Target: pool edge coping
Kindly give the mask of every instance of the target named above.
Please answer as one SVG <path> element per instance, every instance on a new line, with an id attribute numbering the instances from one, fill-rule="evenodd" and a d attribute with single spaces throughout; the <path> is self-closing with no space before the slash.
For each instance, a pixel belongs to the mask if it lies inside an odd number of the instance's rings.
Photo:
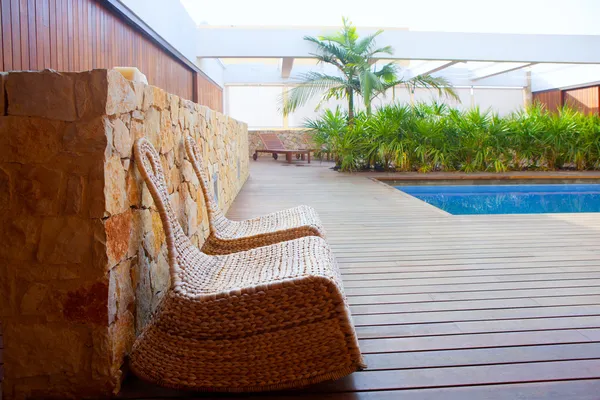
<path id="1" fill-rule="evenodd" d="M 402 197 L 411 199 L 419 202 L 423 204 L 437 213 L 443 216 L 450 217 L 456 216 L 452 214 L 435 206 L 415 197 L 398 189 L 393 186 L 389 185 L 374 177 L 365 177 L 365 178 L 385 187 L 392 190 L 396 195 L 400 195 Z"/>
<path id="2" fill-rule="evenodd" d="M 418 176 L 412 175 L 384 176 L 380 177 L 368 176 L 369 179 L 380 181 L 397 181 L 401 180 L 412 181 L 419 181 L 428 180 L 432 181 L 443 180 L 534 180 L 538 179 L 543 180 L 554 180 L 558 179 L 565 180 L 570 180 L 595 179 L 600 180 L 600 174 L 594 175 L 540 175 L 512 175 L 482 174 L 472 175 L 462 174 L 453 176 L 451 175 L 435 175 L 423 174 Z"/>

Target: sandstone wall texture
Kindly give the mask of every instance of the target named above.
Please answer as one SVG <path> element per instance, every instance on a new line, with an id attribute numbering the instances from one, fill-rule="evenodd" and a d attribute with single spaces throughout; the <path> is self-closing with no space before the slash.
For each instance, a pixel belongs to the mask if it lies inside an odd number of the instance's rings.
<path id="1" fill-rule="evenodd" d="M 4 338 L 5 379 L 2 392 L 5 398 L 74 398 L 106 396 L 119 390 L 124 359 L 136 335 L 145 324 L 168 287 L 169 279 L 165 241 L 159 216 L 132 157 L 132 146 L 135 139 L 146 136 L 160 152 L 173 204 L 186 233 L 200 246 L 208 233 L 207 217 L 198 181 L 185 154 L 182 139 L 190 133 L 199 143 L 220 205 L 227 210 L 248 176 L 248 138 L 246 125 L 209 109 L 147 85 L 129 82 L 114 70 L 94 70 L 80 73 L 34 72 L 11 72 L 0 76 L 0 298 L 0 315 Z"/>
<path id="2" fill-rule="evenodd" d="M 277 130 L 275 131 L 265 130 L 259 131 L 250 131 L 248 135 L 249 137 L 249 154 L 251 157 L 256 149 L 264 149 L 264 146 L 259 136 L 260 133 L 276 133 L 287 149 L 301 149 L 314 148 L 314 145 L 309 144 L 310 140 L 311 134 L 303 130 Z M 259 157 L 271 157 L 271 154 L 259 153 Z"/>

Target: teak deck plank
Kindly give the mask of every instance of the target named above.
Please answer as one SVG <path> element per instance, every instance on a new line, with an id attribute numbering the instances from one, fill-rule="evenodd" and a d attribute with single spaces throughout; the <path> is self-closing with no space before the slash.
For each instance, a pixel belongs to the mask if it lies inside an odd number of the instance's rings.
<path id="1" fill-rule="evenodd" d="M 363 174 L 342 174 L 329 170 L 330 164 L 317 161 L 310 165 L 269 159 L 251 162 L 251 175 L 227 215 L 233 219 L 244 219 L 303 204 L 311 205 L 319 212 L 341 271 L 361 347 L 368 364 L 368 369 L 342 379 L 295 391 L 264 394 L 226 395 L 191 393 L 162 389 L 131 379 L 121 396 L 127 398 L 208 398 L 372 400 L 442 400 L 569 399 L 596 400 L 600 398 L 600 235 L 600 214 L 564 214 L 452 216 L 384 184 L 375 182 Z"/>

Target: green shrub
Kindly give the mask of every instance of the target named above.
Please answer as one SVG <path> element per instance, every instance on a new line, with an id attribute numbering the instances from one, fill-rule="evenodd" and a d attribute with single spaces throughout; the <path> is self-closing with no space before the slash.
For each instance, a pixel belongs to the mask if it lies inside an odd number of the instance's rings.
<path id="1" fill-rule="evenodd" d="M 352 171 L 368 169 L 429 172 L 434 171 L 495 171 L 575 169 L 579 170 L 600 169 L 600 117 L 596 115 L 586 115 L 565 107 L 552 114 L 539 104 L 503 117 L 488 110 L 483 111 L 478 108 L 463 111 L 438 103 L 427 104 L 421 103 L 413 105 L 397 104 L 381 107 L 368 117 L 365 113 L 358 113 L 352 126 L 347 124 L 347 115 L 339 109 L 325 111 L 318 119 L 306 121 L 305 127 L 313 132 L 316 144 L 334 154 L 339 168 L 344 171 Z"/>

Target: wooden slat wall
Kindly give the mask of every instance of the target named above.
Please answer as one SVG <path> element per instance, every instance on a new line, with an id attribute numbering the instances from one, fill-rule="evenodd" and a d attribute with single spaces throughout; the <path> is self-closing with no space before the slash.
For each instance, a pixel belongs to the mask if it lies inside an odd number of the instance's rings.
<path id="1" fill-rule="evenodd" d="M 591 87 L 581 88 L 563 91 L 563 95 L 564 103 L 586 114 L 599 113 L 599 94 L 600 86 L 593 86 Z"/>
<path id="2" fill-rule="evenodd" d="M 559 89 L 533 93 L 533 102 L 537 101 L 545 105 L 549 111 L 555 111 L 564 105 L 568 105 L 573 108 L 587 114 L 593 113 L 600 114 L 600 85 L 587 87 L 564 90 L 559 90 Z"/>
<path id="3" fill-rule="evenodd" d="M 534 92 L 532 95 L 533 102 L 539 102 L 545 105 L 547 109 L 551 111 L 555 111 L 562 106 L 562 95 L 561 90 L 548 90 L 550 91 L 538 92 Z"/>
<path id="4" fill-rule="evenodd" d="M 198 98 L 195 100 L 200 104 L 205 105 L 214 110 L 221 112 L 223 112 L 223 93 L 222 88 L 216 85 L 204 77 L 200 73 L 197 76 L 197 88 Z"/>
<path id="5" fill-rule="evenodd" d="M 135 66 L 147 76 L 149 83 L 190 100 L 196 98 L 201 103 L 222 112 L 222 106 L 216 107 L 219 103 L 217 99 L 221 88 L 202 75 L 191 69 L 154 42 L 143 32 L 131 26 L 97 0 L 2 0 L 0 8 L 0 40 L 2 47 L 0 54 L 0 67 L 1 71 L 18 70 L 38 70 L 50 68 L 62 71 L 78 71 L 96 68 L 111 68 L 117 66 Z M 194 93 L 200 87 L 203 93 Z"/>

